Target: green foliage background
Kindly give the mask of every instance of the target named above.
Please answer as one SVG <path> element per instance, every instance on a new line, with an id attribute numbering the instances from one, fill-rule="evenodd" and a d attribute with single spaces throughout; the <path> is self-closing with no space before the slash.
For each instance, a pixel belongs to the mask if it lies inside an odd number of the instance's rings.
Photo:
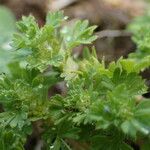
<path id="1" fill-rule="evenodd" d="M 0 37 L 0 68 L 1 68 L 0 72 L 8 72 L 8 70 L 6 66 L 11 60 L 12 58 L 13 53 L 10 50 L 12 49 L 9 44 L 11 40 L 12 36 L 13 33 L 16 32 L 15 22 L 15 18 L 11 12 L 7 8 L 0 6 L 0 34 L 1 34 Z"/>

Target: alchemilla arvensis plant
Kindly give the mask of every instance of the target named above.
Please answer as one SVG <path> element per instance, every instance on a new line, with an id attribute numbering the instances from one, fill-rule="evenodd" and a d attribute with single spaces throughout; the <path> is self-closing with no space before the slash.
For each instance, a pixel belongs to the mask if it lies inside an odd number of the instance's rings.
<path id="1" fill-rule="evenodd" d="M 139 49 L 146 50 L 147 41 L 150 37 L 148 32 L 144 38 L 144 42 L 141 38 L 140 34 L 134 38 L 139 46 L 138 57 L 136 57 L 136 52 L 127 59 L 121 58 L 117 61 L 106 64 L 104 60 L 99 61 L 94 50 L 91 52 L 86 48 L 83 53 L 83 58 L 78 59 L 72 56 L 72 49 L 82 44 L 91 44 L 97 37 L 92 34 L 95 29 L 95 26 L 88 27 L 88 21 L 77 21 L 73 24 L 66 24 L 67 17 L 64 17 L 62 12 L 48 13 L 44 27 L 39 27 L 33 16 L 25 17 L 17 23 L 18 33 L 14 34 L 12 46 L 17 51 L 17 55 L 13 61 L 9 64 L 9 74 L 2 73 L 0 76 L 0 102 L 1 106 L 0 121 L 0 150 L 24 150 L 24 145 L 34 129 L 34 125 L 40 123 L 39 135 L 43 143 L 43 150 L 73 150 L 77 148 L 74 145 L 78 144 L 81 150 L 132 150 L 131 143 L 142 138 L 147 144 L 150 140 L 150 100 L 145 98 L 139 99 L 142 95 L 146 93 L 148 89 L 144 80 L 139 73 L 150 66 L 150 54 L 139 56 Z M 61 82 L 64 82 L 66 89 L 65 94 L 50 94 L 50 89 Z"/>

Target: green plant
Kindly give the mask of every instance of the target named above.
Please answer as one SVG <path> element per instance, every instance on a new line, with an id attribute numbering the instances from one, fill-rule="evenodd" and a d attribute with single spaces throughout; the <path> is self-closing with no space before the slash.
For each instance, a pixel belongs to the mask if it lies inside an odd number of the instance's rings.
<path id="1" fill-rule="evenodd" d="M 137 46 L 137 48 L 136 53 L 131 53 L 129 57 L 132 58 L 136 59 L 138 60 L 143 59 L 143 60 L 147 58 L 148 59 L 150 60 L 150 37 L 149 39 L 150 35 L 150 30 L 149 32 L 150 24 L 150 11 L 146 11 L 144 15 L 139 17 L 135 18 L 133 22 L 128 25 L 128 30 L 129 30 L 133 33 L 133 37 L 132 38 L 135 43 Z"/>
<path id="2" fill-rule="evenodd" d="M 144 80 L 139 74 L 139 72 L 149 66 L 150 60 L 145 58 L 138 61 L 133 58 L 127 59 L 121 58 L 116 62 L 112 62 L 106 66 L 104 60 L 98 61 L 95 51 L 93 50 L 91 54 L 88 49 L 84 49 L 83 60 L 72 57 L 72 49 L 81 44 L 89 44 L 97 38 L 92 35 L 96 26 L 88 27 L 88 21 L 78 21 L 73 25 L 66 25 L 66 17 L 64 17 L 62 12 L 57 12 L 47 14 L 46 25 L 40 29 L 32 16 L 27 17 L 23 17 L 22 21 L 18 22 L 17 26 L 21 33 L 14 34 L 12 47 L 19 51 L 23 51 L 22 55 L 18 55 L 17 59 L 9 64 L 10 74 L 6 75 L 2 74 L 0 78 L 0 102 L 3 106 L 3 110 L 0 114 L 0 150 L 23 150 L 27 137 L 32 133 L 34 124 L 41 122 L 41 128 L 40 135 L 44 142 L 43 149 L 48 150 L 67 150 L 76 149 L 74 145 L 77 142 L 81 149 L 102 150 L 131 150 L 130 141 L 134 141 L 145 138 L 149 141 L 150 125 L 150 102 L 147 98 L 139 102 L 137 97 L 147 92 L 147 87 Z M 67 89 L 65 95 L 56 94 L 53 96 L 49 96 L 49 89 L 58 83 L 64 81 Z"/>

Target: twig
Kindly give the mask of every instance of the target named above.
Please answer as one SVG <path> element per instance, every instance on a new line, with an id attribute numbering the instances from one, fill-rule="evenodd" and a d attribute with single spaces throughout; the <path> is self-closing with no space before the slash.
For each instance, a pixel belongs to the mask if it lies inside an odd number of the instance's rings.
<path id="1" fill-rule="evenodd" d="M 55 0 L 51 2 L 50 6 L 50 10 L 53 10 L 54 11 L 62 9 L 72 4 L 77 1 L 79 0 Z"/>
<path id="2" fill-rule="evenodd" d="M 97 35 L 99 39 L 107 37 L 129 37 L 133 34 L 132 33 L 124 30 L 102 30 L 104 31 L 96 32 L 96 36 Z"/>

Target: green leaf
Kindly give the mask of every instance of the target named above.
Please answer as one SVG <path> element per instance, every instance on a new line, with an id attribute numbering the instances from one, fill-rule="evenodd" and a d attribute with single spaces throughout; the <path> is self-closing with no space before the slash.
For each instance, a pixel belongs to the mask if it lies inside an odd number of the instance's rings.
<path id="1" fill-rule="evenodd" d="M 10 72 L 9 71 L 7 67 L 7 64 L 11 62 L 10 61 L 13 59 L 14 53 L 12 51 L 12 49 L 10 45 L 11 40 L 12 36 L 13 33 L 16 32 L 15 23 L 15 18 L 11 11 L 9 9 L 2 6 L 0 6 L 0 34 L 1 34 L 0 37 L 0 73 L 4 72 L 6 73 Z"/>
<path id="2" fill-rule="evenodd" d="M 136 138 L 136 132 L 137 132 L 131 121 L 127 120 L 128 121 L 123 122 L 121 126 L 122 131 L 127 135 L 131 135 L 129 136 Z"/>
<path id="3" fill-rule="evenodd" d="M 136 129 L 137 130 L 142 133 L 146 135 L 148 135 L 150 131 L 149 128 L 146 127 L 146 125 L 136 120 L 132 120 L 132 124 Z"/>
<path id="4" fill-rule="evenodd" d="M 88 27 L 88 21 L 78 21 L 74 24 L 76 25 L 71 26 L 67 26 L 63 27 L 63 30 L 62 28 L 61 33 L 63 37 L 65 44 L 67 48 L 67 49 L 71 49 L 80 45 L 81 44 L 89 44 L 95 40 L 96 40 L 97 37 L 96 36 L 92 36 L 93 32 L 96 28 L 96 26 Z"/>
<path id="5" fill-rule="evenodd" d="M 144 100 L 137 105 L 135 115 L 138 120 L 146 126 L 147 126 L 147 127 L 149 130 L 150 132 L 150 100 Z"/>
<path id="6" fill-rule="evenodd" d="M 50 145 L 50 150 L 60 150 L 61 146 L 61 140 L 58 138 L 57 137 L 53 145 L 51 147 Z"/>
<path id="7" fill-rule="evenodd" d="M 61 77 L 64 77 L 66 81 L 67 80 L 70 80 L 75 79 L 78 75 L 77 76 L 78 64 L 72 59 L 74 58 L 69 57 L 67 60 L 63 70 L 63 74 L 62 72 Z"/>
<path id="8" fill-rule="evenodd" d="M 52 13 L 54 12 L 52 12 L 48 13 L 47 17 L 46 18 L 46 24 L 56 27 L 60 27 L 63 21 L 64 21 L 68 18 L 64 16 L 63 13 L 64 12 L 59 11 L 57 12 Z"/>
<path id="9" fill-rule="evenodd" d="M 12 13 L 9 9 L 2 6 L 0 6 L 0 21 L 1 19 L 0 26 L 0 31 L 1 35 L 0 39 L 0 43 L 1 45 L 3 41 L 9 39 L 10 41 L 10 37 L 12 36 L 12 34 L 15 30 L 15 18 Z"/>

